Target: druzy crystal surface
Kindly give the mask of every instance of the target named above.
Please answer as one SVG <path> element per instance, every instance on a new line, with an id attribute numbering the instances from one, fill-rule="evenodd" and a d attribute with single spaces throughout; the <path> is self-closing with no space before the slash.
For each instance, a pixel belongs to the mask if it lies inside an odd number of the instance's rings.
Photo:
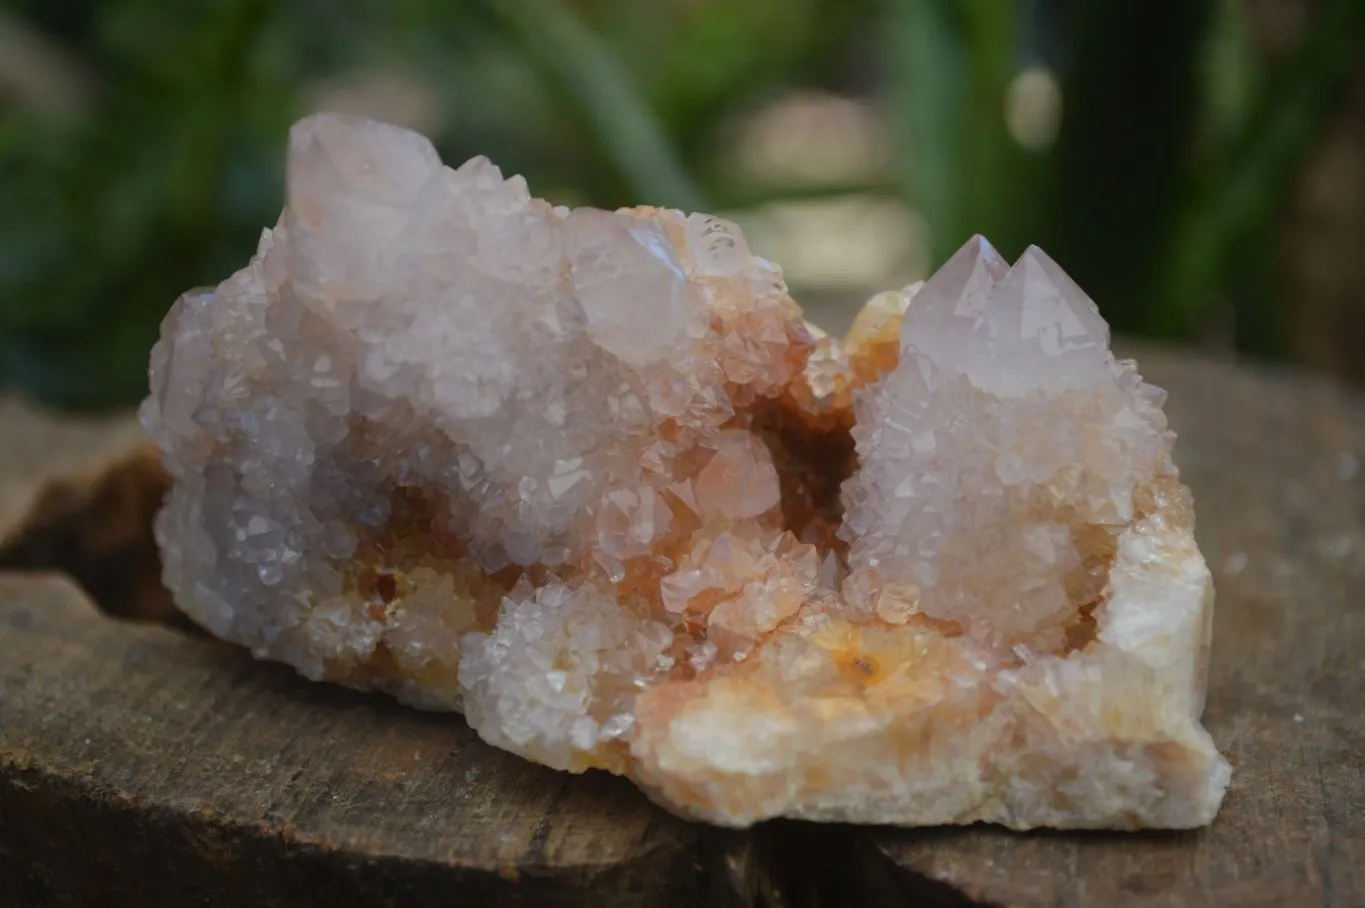
<path id="1" fill-rule="evenodd" d="M 157 525 L 167 584 L 186 613 L 213 633 L 316 679 L 387 691 L 417 707 L 460 711 L 487 742 L 556 768 L 622 772 L 676 812 L 731 826 L 777 816 L 915 825 L 988 821 L 1016 827 L 1191 827 L 1211 821 L 1230 772 L 1199 722 L 1212 604 L 1211 579 L 1192 536 L 1192 502 L 1173 467 L 1161 393 L 1109 352 L 1108 330 L 1093 304 L 1042 251 L 1030 249 L 1012 267 L 976 238 L 926 283 L 873 298 L 842 342 L 805 323 L 774 265 L 752 254 L 732 223 L 650 207 L 612 212 L 551 207 L 481 157 L 449 170 L 421 135 L 368 120 L 317 114 L 291 131 L 286 208 L 248 265 L 214 289 L 186 293 L 165 318 L 143 414 L 175 483 Z"/>

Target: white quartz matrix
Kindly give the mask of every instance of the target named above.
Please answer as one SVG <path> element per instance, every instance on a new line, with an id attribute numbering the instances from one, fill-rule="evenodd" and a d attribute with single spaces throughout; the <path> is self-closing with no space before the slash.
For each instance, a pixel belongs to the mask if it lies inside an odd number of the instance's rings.
<path id="1" fill-rule="evenodd" d="M 610 212 L 549 206 L 481 157 L 450 170 L 420 134 L 358 118 L 320 114 L 297 123 L 289 137 L 287 206 L 249 264 L 214 289 L 187 292 L 164 319 L 143 414 L 175 483 L 157 524 L 166 581 L 184 612 L 213 633 L 316 679 L 385 690 L 418 707 L 460 711 L 487 742 L 557 768 L 622 772 L 678 813 L 736 827 L 774 816 L 912 825 L 985 821 L 1024 827 L 1194 827 L 1212 821 L 1230 771 L 1200 724 L 1212 602 L 1210 575 L 1192 537 L 1192 503 L 1173 466 L 1161 392 L 1109 353 L 1108 331 L 1095 306 L 1046 254 L 1031 248 L 1011 267 L 977 237 L 926 283 L 873 298 L 842 342 L 805 323 L 776 266 L 751 254 L 737 227 L 714 217 L 647 208 Z"/>

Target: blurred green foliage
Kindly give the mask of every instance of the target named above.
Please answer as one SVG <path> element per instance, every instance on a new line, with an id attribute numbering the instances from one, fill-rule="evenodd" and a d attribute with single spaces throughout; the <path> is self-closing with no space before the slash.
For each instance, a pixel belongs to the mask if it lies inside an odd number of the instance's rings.
<path id="1" fill-rule="evenodd" d="M 1365 6 L 1360 0 L 1321 0 L 1298 52 L 1268 72 L 1249 47 L 1245 23 L 1230 0 L 682 0 L 361 0 L 354 2 L 239 0 L 11 0 L 0 8 L 0 50 L 23 46 L 55 91 L 6 89 L 24 59 L 0 60 L 0 383 L 67 405 L 100 406 L 135 401 L 145 390 L 145 356 L 168 303 L 189 286 L 215 282 L 243 263 L 280 206 L 283 139 L 290 122 L 315 104 L 320 85 L 358 72 L 398 68 L 420 83 L 447 161 L 483 153 L 559 200 L 610 206 L 644 203 L 727 211 L 820 187 L 763 187 L 739 178 L 715 156 L 716 139 L 738 118 L 788 87 L 818 87 L 877 101 L 895 138 L 894 180 L 872 189 L 903 195 L 929 225 L 931 259 L 941 260 L 973 232 L 988 233 L 1009 256 L 1035 241 L 1049 249 L 1098 300 L 1117 329 L 1180 337 L 1212 302 L 1232 298 L 1248 312 L 1237 324 L 1249 349 L 1272 349 L 1275 335 L 1264 292 L 1244 292 L 1236 280 L 1248 260 L 1261 260 L 1268 227 L 1298 162 L 1320 132 L 1361 45 Z M 1027 150 L 1010 137 L 1004 114 L 1007 92 L 1022 68 L 1045 64 L 1060 75 L 1065 114 L 1057 141 L 1045 150 Z"/>

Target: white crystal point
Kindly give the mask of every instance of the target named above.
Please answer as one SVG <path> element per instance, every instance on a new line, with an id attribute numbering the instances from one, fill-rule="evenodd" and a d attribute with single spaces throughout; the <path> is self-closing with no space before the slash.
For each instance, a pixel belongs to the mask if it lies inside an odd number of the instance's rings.
<path id="1" fill-rule="evenodd" d="M 1054 391 L 1088 387 L 1110 378 L 1109 329 L 1095 304 L 1045 252 L 1031 245 L 993 290 L 977 324 L 966 371 L 977 386 L 1001 393 L 1020 393 L 1036 389 Z"/>
<path id="2" fill-rule="evenodd" d="M 318 113 L 299 121 L 291 128 L 287 168 L 288 203 L 296 214 L 320 214 L 319 205 L 326 206 L 338 194 L 384 205 L 399 206 L 411 204 L 442 165 L 438 155 L 428 138 L 410 130 L 345 114 Z"/>
<path id="3" fill-rule="evenodd" d="M 973 325 L 965 342 L 940 328 L 959 324 L 942 316 L 943 295 L 919 305 L 940 277 L 932 277 L 906 312 L 905 323 L 939 328 L 936 354 L 908 347 L 900 364 L 865 398 L 859 417 L 861 472 L 846 483 L 844 536 L 852 543 L 848 559 L 854 568 L 876 568 L 889 580 L 920 585 L 924 613 L 973 626 L 999 640 L 1054 634 L 1075 611 L 1075 572 L 1094 556 L 1086 548 L 1111 544 L 1113 528 L 1133 520 L 1134 496 L 1167 469 L 1163 416 L 1130 383 L 1120 386 L 1108 348 L 1108 329 L 1091 300 L 1040 250 L 1033 246 L 996 282 L 972 298 Z M 983 241 L 959 253 L 943 286 L 965 285 L 966 263 L 978 260 L 993 268 Z M 1082 390 L 1086 399 L 1064 396 Z"/>
<path id="4" fill-rule="evenodd" d="M 566 223 L 571 239 L 569 256 L 576 297 L 587 319 L 587 333 L 601 348 L 637 367 L 666 357 L 682 338 L 692 312 L 692 296 L 678 255 L 665 231 L 656 224 L 644 223 L 624 213 L 584 210 L 571 213 Z"/>
<path id="5" fill-rule="evenodd" d="M 976 235 L 960 248 L 923 286 L 915 296 L 902 323 L 901 343 L 903 349 L 912 348 L 932 361 L 944 372 L 958 371 L 963 367 L 972 344 L 973 334 L 988 304 L 993 287 L 1010 271 L 1008 265 L 985 237 Z"/>

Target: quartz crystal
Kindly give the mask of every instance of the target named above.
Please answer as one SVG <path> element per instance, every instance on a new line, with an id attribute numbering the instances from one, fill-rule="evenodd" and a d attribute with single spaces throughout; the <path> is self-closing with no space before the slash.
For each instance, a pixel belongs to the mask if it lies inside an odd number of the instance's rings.
<path id="1" fill-rule="evenodd" d="M 415 707 L 460 711 L 487 742 L 557 769 L 623 772 L 663 804 L 685 815 L 737 827 L 775 816 L 913 825 L 987 821 L 1014 827 L 1193 827 L 1212 821 L 1231 772 L 1200 723 L 1212 604 L 1211 578 L 1193 538 L 1191 496 L 1178 480 L 1160 392 L 1110 353 L 1107 327 L 1093 304 L 1045 253 L 1031 248 L 1011 267 L 977 237 L 926 283 L 873 298 L 842 342 L 805 323 L 776 266 L 752 254 L 736 226 L 715 217 L 645 207 L 614 212 L 552 207 L 481 157 L 450 170 L 423 136 L 393 126 L 324 113 L 300 121 L 289 136 L 287 205 L 247 266 L 214 289 L 187 292 L 165 317 L 143 415 L 175 483 L 156 525 L 166 583 L 187 615 L 214 633 L 315 679 L 386 691 Z"/>

